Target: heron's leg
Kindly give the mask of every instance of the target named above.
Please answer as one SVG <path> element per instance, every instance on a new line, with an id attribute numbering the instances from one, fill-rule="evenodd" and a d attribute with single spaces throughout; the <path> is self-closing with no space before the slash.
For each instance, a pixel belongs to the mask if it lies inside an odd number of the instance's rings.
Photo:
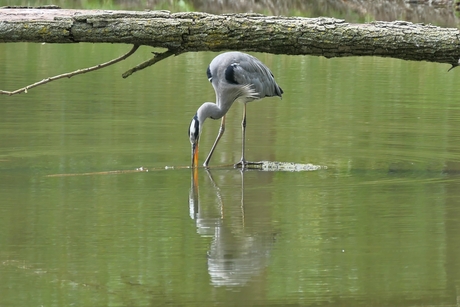
<path id="1" fill-rule="evenodd" d="M 207 167 L 213 153 L 216 147 L 218 142 L 222 136 L 225 130 L 225 114 L 222 118 L 221 122 L 221 126 L 220 126 L 218 135 L 207 157 L 203 165 L 205 167 Z"/>
<path id="2" fill-rule="evenodd" d="M 245 159 L 245 155 L 244 157 L 245 151 L 245 138 L 246 120 L 246 103 L 243 103 L 244 107 L 243 112 L 242 128 L 242 153 L 241 160 L 234 166 L 238 166 L 241 165 L 241 168 L 244 169 L 246 165 L 247 161 Z"/>

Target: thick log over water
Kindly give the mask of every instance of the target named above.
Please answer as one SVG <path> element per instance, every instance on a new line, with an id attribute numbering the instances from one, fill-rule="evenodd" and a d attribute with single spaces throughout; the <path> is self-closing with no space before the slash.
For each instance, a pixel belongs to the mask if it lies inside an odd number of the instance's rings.
<path id="1" fill-rule="evenodd" d="M 376 56 L 397 58 L 406 60 L 427 61 L 457 65 L 460 54 L 460 31 L 455 28 L 443 28 L 435 26 L 398 21 L 394 22 L 374 22 L 363 24 L 352 24 L 339 19 L 329 18 L 312 18 L 267 16 L 255 14 L 236 14 L 216 15 L 198 12 L 180 13 L 172 13 L 165 11 L 148 11 L 144 12 L 120 11 L 45 9 L 0 9 L 0 42 L 26 42 L 69 43 L 89 42 L 96 43 L 122 43 L 166 48 L 176 54 L 193 51 L 212 51 L 235 50 L 297 55 L 312 55 L 328 57 L 361 56 Z"/>

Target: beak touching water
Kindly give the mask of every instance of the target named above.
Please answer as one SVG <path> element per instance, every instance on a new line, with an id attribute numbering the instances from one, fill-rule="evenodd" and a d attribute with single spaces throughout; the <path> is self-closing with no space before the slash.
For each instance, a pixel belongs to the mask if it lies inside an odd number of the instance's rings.
<path id="1" fill-rule="evenodd" d="M 190 167 L 194 168 L 198 167 L 198 146 L 200 134 L 200 127 L 199 123 L 198 116 L 199 115 L 195 114 L 191 121 L 188 132 L 188 136 L 189 136 L 192 148 L 192 162 L 191 160 L 192 166 Z"/>
<path id="2" fill-rule="evenodd" d="M 194 168 L 198 167 L 198 141 L 197 141 L 193 143 L 192 144 L 192 166 L 190 167 Z"/>

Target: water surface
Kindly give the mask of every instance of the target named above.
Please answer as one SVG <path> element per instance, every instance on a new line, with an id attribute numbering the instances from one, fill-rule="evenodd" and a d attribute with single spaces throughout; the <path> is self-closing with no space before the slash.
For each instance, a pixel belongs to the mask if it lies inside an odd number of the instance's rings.
<path id="1" fill-rule="evenodd" d="M 269 160 L 325 165 L 328 169 L 312 172 L 279 172 L 241 171 L 227 167 L 216 167 L 207 172 L 201 168 L 194 177 L 187 167 L 190 162 L 190 146 L 187 131 L 190 120 L 203 101 L 214 101 L 214 92 L 204 73 L 214 53 L 191 53 L 167 59 L 124 80 L 120 74 L 150 56 L 151 49 L 144 47 L 134 57 L 104 70 L 51 83 L 14 97 L 1 96 L 0 122 L 0 306 L 107 306 L 216 306 L 254 305 L 333 306 L 457 306 L 460 286 L 460 229 L 459 225 L 460 115 L 457 91 L 460 70 L 448 71 L 445 65 L 376 58 L 349 58 L 328 60 L 323 58 L 256 54 L 272 71 L 285 92 L 282 100 L 271 98 L 248 104 L 247 157 L 250 161 Z M 10 91 L 50 76 L 99 63 L 128 51 L 130 46 L 81 44 L 75 45 L 3 44 L 0 48 L 0 88 Z M 236 103 L 227 116 L 227 129 L 212 160 L 212 166 L 228 165 L 240 159 L 242 106 Z M 219 121 L 207 120 L 201 139 L 200 162 L 204 159 L 217 133 Z M 150 172 L 105 173 L 120 170 L 133 171 L 142 166 Z"/>

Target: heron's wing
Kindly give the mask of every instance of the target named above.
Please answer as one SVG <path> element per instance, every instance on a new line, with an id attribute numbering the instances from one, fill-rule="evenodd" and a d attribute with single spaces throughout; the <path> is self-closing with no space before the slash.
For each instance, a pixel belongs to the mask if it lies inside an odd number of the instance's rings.
<path id="1" fill-rule="evenodd" d="M 272 73 L 264 64 L 255 57 L 245 54 L 245 56 L 231 64 L 228 67 L 226 71 L 226 77 L 228 82 L 227 75 L 232 78 L 235 83 L 243 85 L 248 84 L 252 85 L 253 89 L 259 94 L 260 98 L 268 96 L 281 96 L 283 92 L 276 82 Z"/>
<path id="2" fill-rule="evenodd" d="M 222 108 L 228 109 L 236 99 L 242 99 L 247 102 L 256 99 L 262 98 L 268 96 L 281 96 L 283 93 L 282 89 L 277 85 L 271 72 L 265 65 L 256 58 L 247 54 L 239 52 L 227 52 L 219 55 L 212 60 L 207 70 L 208 79 L 212 84 L 216 93 L 216 103 Z"/>

